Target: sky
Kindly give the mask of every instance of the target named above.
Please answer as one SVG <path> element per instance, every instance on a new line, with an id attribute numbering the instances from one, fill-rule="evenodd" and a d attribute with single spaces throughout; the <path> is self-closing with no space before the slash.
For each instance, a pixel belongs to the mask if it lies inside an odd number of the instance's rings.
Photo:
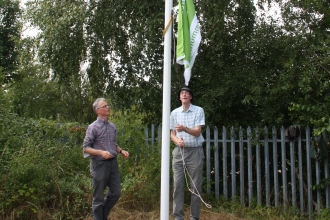
<path id="1" fill-rule="evenodd" d="M 34 37 L 38 34 L 38 30 L 33 28 L 29 28 L 29 26 L 28 28 L 29 24 L 27 24 L 23 26 L 23 31 L 22 36 L 23 38 L 28 37 Z M 24 8 L 25 7 L 24 4 L 30 0 L 20 0 L 20 6 Z"/>

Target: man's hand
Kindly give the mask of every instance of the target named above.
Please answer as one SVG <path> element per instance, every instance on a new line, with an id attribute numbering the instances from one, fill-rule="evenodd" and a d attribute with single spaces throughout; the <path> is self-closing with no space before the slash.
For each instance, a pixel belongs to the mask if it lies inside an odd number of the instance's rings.
<path id="1" fill-rule="evenodd" d="M 180 138 L 178 138 L 176 142 L 176 146 L 177 145 L 180 147 L 184 147 L 184 142 L 183 138 L 178 139 Z"/>
<path id="2" fill-rule="evenodd" d="M 127 151 L 123 150 L 121 151 L 122 157 L 123 155 L 126 160 L 129 156 L 129 153 Z"/>
<path id="3" fill-rule="evenodd" d="M 186 127 L 180 124 L 179 124 L 175 126 L 176 131 L 179 132 L 185 131 Z"/>
<path id="4" fill-rule="evenodd" d="M 113 157 L 110 152 L 106 151 L 102 151 L 101 154 L 101 155 L 104 159 L 108 159 L 113 158 Z"/>
<path id="5" fill-rule="evenodd" d="M 179 138 L 176 136 L 176 132 L 178 131 L 174 130 L 171 130 L 170 137 L 174 144 L 180 147 L 184 147 L 184 142 L 183 138 Z"/>

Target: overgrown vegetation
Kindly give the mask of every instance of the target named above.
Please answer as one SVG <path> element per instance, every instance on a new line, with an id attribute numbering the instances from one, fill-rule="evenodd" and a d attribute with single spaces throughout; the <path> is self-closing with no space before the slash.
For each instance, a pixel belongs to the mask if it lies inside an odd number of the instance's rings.
<path id="1" fill-rule="evenodd" d="M 16 219 L 91 219 L 91 183 L 89 171 L 89 159 L 82 158 L 82 144 L 86 126 L 75 123 L 60 124 L 56 121 L 43 119 L 37 120 L 26 120 L 14 114 L 5 113 L 0 116 L 1 121 L 8 120 L 8 123 L 4 123 L 0 134 L 2 146 L 8 146 L 0 150 L 1 176 L 0 198 L 5 198 L 0 201 L 0 218 L 9 220 Z M 160 215 L 159 211 L 160 203 L 160 166 L 159 144 L 153 152 L 150 146 L 145 146 L 144 130 L 141 126 L 141 117 L 133 108 L 129 111 L 123 112 L 113 112 L 111 119 L 116 124 L 119 131 L 118 141 L 121 146 L 129 151 L 131 156 L 127 161 L 119 157 L 122 182 L 122 195 L 111 216 L 128 216 L 127 219 L 132 219 L 132 212 L 136 215 L 136 219 L 158 219 Z M 223 198 L 217 200 L 211 196 L 203 195 L 204 199 L 213 206 L 212 210 L 203 206 L 202 217 L 210 220 L 222 218 L 227 219 L 307 219 L 298 211 L 290 208 L 285 210 L 281 207 L 277 208 L 261 206 L 253 204 L 249 207 L 244 207 L 234 200 L 228 201 Z M 330 214 L 325 210 L 314 219 L 323 219 Z M 186 212 L 189 213 L 189 195 L 187 192 L 186 201 Z"/>
<path id="2" fill-rule="evenodd" d="M 91 183 L 89 171 L 89 159 L 82 158 L 82 143 L 85 133 L 86 125 L 80 125 L 76 123 L 61 124 L 56 121 L 43 119 L 37 120 L 26 120 L 14 114 L 2 114 L 0 118 L 3 126 L 0 134 L 2 147 L 0 153 L 1 180 L 0 194 L 3 199 L 0 203 L 0 215 L 2 219 L 82 219 L 91 214 Z M 123 195 L 121 200 L 126 201 L 123 206 L 138 210 L 152 210 L 159 204 L 160 166 L 160 158 L 157 152 L 144 147 L 145 146 L 144 129 L 137 130 L 137 114 L 115 113 L 116 117 L 122 118 L 122 120 L 114 119 L 118 124 L 119 137 L 118 144 L 129 151 L 132 159 L 126 160 L 119 157 L 119 161 L 122 178 Z"/>
<path id="3" fill-rule="evenodd" d="M 128 216 L 134 213 L 142 219 L 157 219 L 159 206 L 160 168 L 159 152 L 146 147 L 143 131 L 145 124 L 161 124 L 162 108 L 163 51 L 164 1 L 142 0 L 138 1 L 116 0 L 85 1 L 81 0 L 63 1 L 46 0 L 30 2 L 22 9 L 17 0 L 0 0 L 0 176 L 0 219 L 90 219 L 91 186 L 88 159 L 83 159 L 81 146 L 86 126 L 96 119 L 90 104 L 98 97 L 106 97 L 112 105 L 112 121 L 117 125 L 119 132 L 118 143 L 132 155 L 128 161 L 120 159 L 123 193 L 117 211 L 129 209 L 130 213 L 122 212 L 120 216 Z M 205 109 L 207 126 L 227 126 L 285 126 L 293 124 L 316 126 L 315 135 L 330 130 L 329 81 L 330 60 L 329 1 L 309 0 L 270 1 L 232 0 L 204 0 L 194 1 L 202 29 L 202 40 L 189 85 L 194 90 L 194 103 Z M 285 210 L 259 206 L 243 207 L 233 202 L 218 201 L 208 198 L 213 203 L 214 219 L 296 219 L 305 218 L 293 210 Z M 178 106 L 177 91 L 183 84 L 182 66 L 172 65 L 172 76 L 171 109 Z M 34 37 L 22 38 L 22 24 L 30 24 L 41 32 Z M 268 8 L 275 3 L 281 11 L 281 18 L 269 17 Z M 329 211 L 323 208 L 314 219 L 329 219 Z M 329 178 L 325 178 L 315 187 L 320 189 L 329 184 Z M 213 220 L 208 212 L 204 210 L 208 220 Z M 231 215 L 218 217 L 223 212 L 227 212 Z"/>
<path id="4" fill-rule="evenodd" d="M 194 92 L 194 103 L 204 108 L 208 126 L 287 126 L 293 124 L 318 126 L 319 132 L 330 130 L 329 121 L 329 58 L 329 5 L 328 1 L 308 0 L 302 2 L 297 0 L 283 1 L 274 0 L 268 1 L 235 0 L 231 1 L 206 0 L 194 2 L 201 26 L 202 40 L 194 66 L 190 86 Z M 110 98 L 113 108 L 124 111 L 134 105 L 138 111 L 142 113 L 145 124 L 160 124 L 162 117 L 163 42 L 162 30 L 164 25 L 164 1 L 154 1 L 144 0 L 138 1 L 118 0 L 84 1 L 80 0 L 68 1 L 42 0 L 44 1 L 29 1 L 22 12 L 24 21 L 28 22 L 39 31 L 36 37 L 25 38 L 20 41 L 12 41 L 21 52 L 16 59 L 17 71 L 10 73 L 16 76 L 13 81 L 4 85 L 11 95 L 13 111 L 27 117 L 55 119 L 59 116 L 63 120 L 89 124 L 93 119 L 93 114 L 89 106 L 92 101 L 98 97 Z M 184 82 L 182 66 L 173 64 L 171 70 L 171 110 L 178 105 L 177 92 Z M 277 17 L 270 16 L 276 9 Z M 176 21 L 172 25 L 176 33 Z M 4 65 L 3 70 L 8 69 L 9 65 Z"/>

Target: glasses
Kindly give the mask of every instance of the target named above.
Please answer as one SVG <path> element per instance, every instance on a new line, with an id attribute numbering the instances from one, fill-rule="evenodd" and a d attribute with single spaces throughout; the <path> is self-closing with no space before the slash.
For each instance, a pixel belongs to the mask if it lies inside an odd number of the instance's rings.
<path id="1" fill-rule="evenodd" d="M 104 105 L 98 108 L 98 109 L 102 108 L 106 108 L 110 106 L 108 105 Z"/>

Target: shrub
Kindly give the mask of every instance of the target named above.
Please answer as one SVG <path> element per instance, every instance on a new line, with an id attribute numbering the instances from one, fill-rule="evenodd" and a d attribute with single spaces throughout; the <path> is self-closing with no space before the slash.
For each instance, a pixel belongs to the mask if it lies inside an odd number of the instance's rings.
<path id="1" fill-rule="evenodd" d="M 75 140 L 74 135 L 69 132 L 70 125 L 60 127 L 57 123 L 43 119 L 33 125 L 33 129 L 35 132 L 20 141 L 20 150 L 16 149 L 7 164 L 8 169 L 3 176 L 3 180 L 1 194 L 6 200 L 0 204 L 1 210 L 6 210 L 5 213 L 14 213 L 15 217 L 24 219 L 37 218 L 45 210 L 49 213 L 58 213 L 67 218 L 76 219 L 84 213 L 89 213 L 90 209 L 89 198 L 89 193 L 91 189 L 88 167 L 88 162 L 82 158 L 82 150 L 81 143 L 77 144 Z M 13 145 L 9 145 L 13 150 Z"/>
<path id="2" fill-rule="evenodd" d="M 0 196 L 5 199 L 0 202 L 0 214 L 1 218 L 30 219 L 47 219 L 51 217 L 57 219 L 80 219 L 91 214 L 92 189 L 89 168 L 89 160 L 82 157 L 82 146 L 86 125 L 80 125 L 76 123 L 59 124 L 55 121 L 43 119 L 37 121 L 29 120 L 12 115 L 14 117 L 1 117 L 1 120 L 8 124 L 6 128 L 1 130 L 0 141 L 7 147 L 0 150 L 2 155 L 0 163 L 7 168 L 2 167 L 1 177 L 2 181 L 0 191 Z M 159 203 L 160 171 L 160 157 L 157 152 L 151 152 L 150 147 L 144 147 L 146 142 L 140 120 L 141 116 L 132 111 L 114 112 L 111 120 L 117 125 L 118 135 L 118 144 L 130 153 L 130 158 L 126 161 L 120 156 L 118 160 L 120 167 L 122 182 L 122 199 L 118 202 L 135 209 L 152 209 Z"/>

